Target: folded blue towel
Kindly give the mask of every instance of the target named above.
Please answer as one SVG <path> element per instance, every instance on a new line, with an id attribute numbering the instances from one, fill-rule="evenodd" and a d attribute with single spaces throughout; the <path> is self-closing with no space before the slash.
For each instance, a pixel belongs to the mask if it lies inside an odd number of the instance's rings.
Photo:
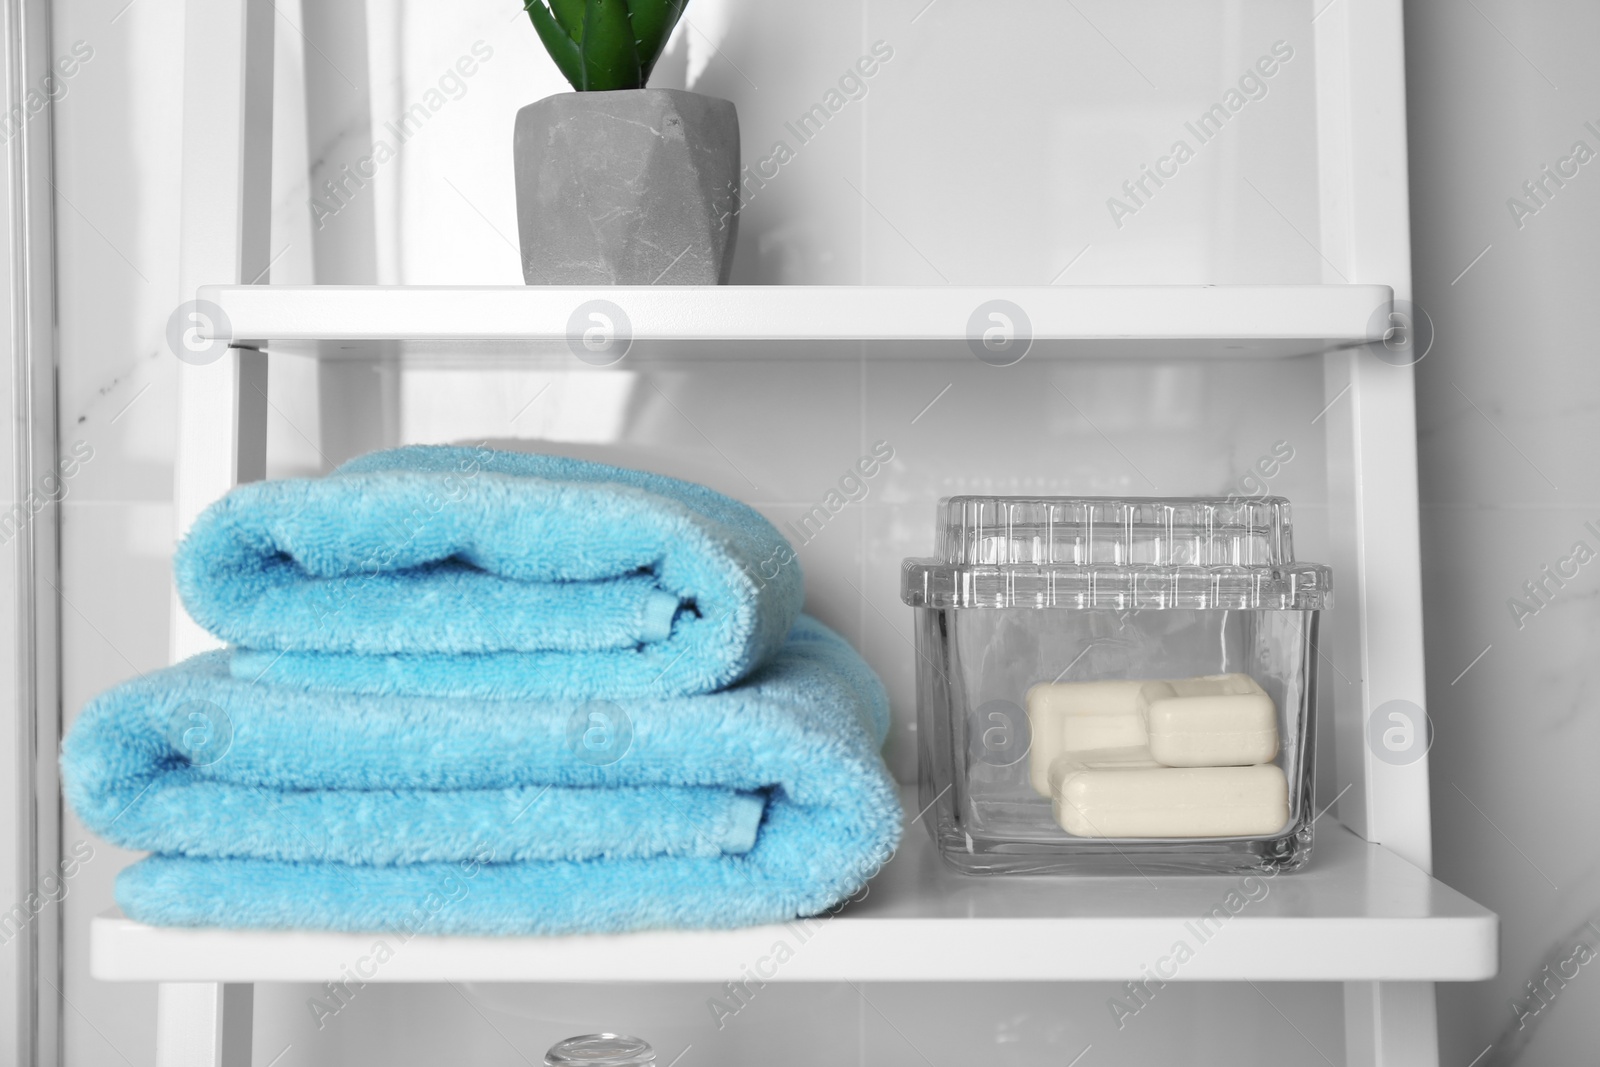
<path id="1" fill-rule="evenodd" d="M 361 692 L 487 697 L 616 697 L 706 692 L 738 681 L 780 648 L 803 603 L 802 577 L 792 549 L 774 527 L 752 508 L 701 486 L 653 474 L 565 458 L 462 447 L 416 446 L 364 455 L 321 479 L 258 482 L 240 487 L 202 513 L 177 551 L 173 569 L 185 607 L 199 624 L 235 646 L 230 669 L 237 678 Z"/>
<path id="2" fill-rule="evenodd" d="M 123 847 L 158 852 L 119 874 L 116 899 L 129 917 L 156 924 L 489 934 L 562 933 L 664 927 L 723 927 L 784 920 L 825 910 L 859 890 L 897 844 L 902 810 L 879 751 L 888 727 L 887 701 L 878 679 L 844 639 L 802 615 L 779 653 L 740 685 L 692 697 L 526 701 L 348 694 L 242 681 L 231 676 L 224 652 L 209 653 L 113 689 L 86 707 L 62 747 L 64 793 L 88 829 Z"/>

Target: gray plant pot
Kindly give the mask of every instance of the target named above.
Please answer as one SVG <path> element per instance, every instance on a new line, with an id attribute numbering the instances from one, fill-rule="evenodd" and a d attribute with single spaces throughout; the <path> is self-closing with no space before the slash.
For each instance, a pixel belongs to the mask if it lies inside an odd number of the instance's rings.
<path id="1" fill-rule="evenodd" d="M 736 108 L 728 101 L 675 89 L 560 93 L 524 107 L 517 113 L 514 142 L 518 220 L 525 283 L 532 285 L 720 284 L 728 281 L 737 223 L 740 141 Z"/>

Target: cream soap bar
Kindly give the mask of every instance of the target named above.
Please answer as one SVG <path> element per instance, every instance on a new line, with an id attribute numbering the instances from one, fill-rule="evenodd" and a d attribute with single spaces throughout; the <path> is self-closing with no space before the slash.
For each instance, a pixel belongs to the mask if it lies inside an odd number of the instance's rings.
<path id="1" fill-rule="evenodd" d="M 1052 768 L 1050 779 L 1055 791 L 1053 811 L 1056 821 L 1067 833 L 1083 837 L 1130 838 L 1201 838 L 1267 835 L 1281 830 L 1289 821 L 1288 783 L 1282 770 L 1276 766 L 1174 768 L 1149 765 L 1125 766 L 1090 765 L 1062 759 Z"/>
<path id="2" fill-rule="evenodd" d="M 1138 714 L 1138 699 L 1143 681 L 1101 681 L 1077 683 L 1043 683 L 1032 686 L 1024 697 L 1031 735 L 1029 754 L 1030 784 L 1041 796 L 1050 797 L 1049 772 L 1057 758 L 1095 753 L 1098 758 L 1149 760 L 1148 739 L 1143 721 Z"/>
<path id="3" fill-rule="evenodd" d="M 1140 688 L 1136 703 L 1138 717 L 1148 735 L 1151 758 L 1168 767 L 1237 767 L 1271 762 L 1278 752 L 1277 715 L 1273 701 L 1249 675 L 1239 673 L 1180 680 L 1147 682 Z"/>

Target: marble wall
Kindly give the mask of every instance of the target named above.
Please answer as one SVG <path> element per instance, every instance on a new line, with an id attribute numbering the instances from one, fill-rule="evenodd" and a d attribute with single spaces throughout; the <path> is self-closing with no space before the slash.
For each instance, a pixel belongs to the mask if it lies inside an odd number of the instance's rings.
<path id="1" fill-rule="evenodd" d="M 1584 45 L 1600 34 L 1600 11 L 1588 3 L 1410 2 L 1407 7 L 1415 297 L 1436 325 L 1435 347 L 1417 367 L 1420 481 L 1429 708 L 1437 737 L 1431 756 L 1436 875 L 1502 915 L 1501 974 L 1490 982 L 1439 988 L 1441 1063 L 1549 1067 L 1593 1061 L 1600 1000 L 1600 965 L 1581 962 L 1600 939 L 1600 859 L 1593 822 L 1600 791 L 1591 756 L 1600 740 L 1594 705 L 1600 682 L 1594 650 L 1600 635 L 1600 565 L 1577 563 L 1579 541 L 1599 551 L 1600 475 L 1596 414 L 1600 372 L 1593 359 L 1600 307 L 1594 296 L 1600 216 L 1600 170 L 1571 161 L 1561 185 L 1547 178 L 1538 203 L 1522 186 L 1572 156 L 1577 141 L 1600 152 L 1600 79 Z M 1546 566 L 1563 569 L 1570 577 L 1549 581 Z M 1537 599 L 1527 593 L 1527 582 L 1545 584 Z"/>

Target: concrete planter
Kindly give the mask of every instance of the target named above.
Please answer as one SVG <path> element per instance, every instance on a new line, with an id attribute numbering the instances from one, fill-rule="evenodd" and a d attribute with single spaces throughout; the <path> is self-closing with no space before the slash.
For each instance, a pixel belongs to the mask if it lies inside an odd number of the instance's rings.
<path id="1" fill-rule="evenodd" d="M 666 88 L 607 92 L 577 92 L 554 95 L 522 108 L 517 114 L 514 141 L 518 219 L 524 278 L 527 284 L 568 285 L 725 284 L 731 267 L 737 219 L 740 143 L 736 109 L 730 101 Z"/>

